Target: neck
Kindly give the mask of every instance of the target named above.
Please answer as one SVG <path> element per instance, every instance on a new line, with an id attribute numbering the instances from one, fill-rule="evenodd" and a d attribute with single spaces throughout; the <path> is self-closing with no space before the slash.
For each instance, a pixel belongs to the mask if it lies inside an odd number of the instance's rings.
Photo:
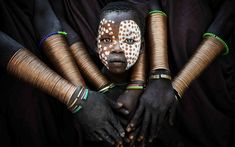
<path id="1" fill-rule="evenodd" d="M 123 84 L 128 83 L 129 79 L 129 75 L 130 75 L 129 71 L 127 71 L 123 73 L 118 74 L 112 73 L 105 67 L 103 67 L 102 71 L 105 76 L 110 80 L 110 82 L 117 84 Z"/>

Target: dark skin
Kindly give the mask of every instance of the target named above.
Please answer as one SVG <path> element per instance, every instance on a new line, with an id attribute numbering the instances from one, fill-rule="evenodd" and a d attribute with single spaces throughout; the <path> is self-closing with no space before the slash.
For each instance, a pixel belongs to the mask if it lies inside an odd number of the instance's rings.
<path id="1" fill-rule="evenodd" d="M 82 110 L 74 115 L 75 119 L 81 126 L 81 128 L 84 128 L 84 132 L 87 136 L 85 137 L 91 140 L 104 140 L 112 144 L 116 142 L 122 142 L 122 137 L 124 137 L 124 131 L 120 123 L 116 118 L 111 110 L 111 109 L 103 95 L 97 92 L 89 91 L 89 96 Z M 73 30 L 64 20 L 63 14 L 59 11 L 57 16 L 54 14 L 47 0 L 42 1 L 36 1 L 38 6 L 36 9 L 34 21 L 36 25 L 35 25 L 41 37 L 46 35 L 51 32 L 60 31 L 62 27 L 71 37 L 68 37 L 70 43 L 74 43 L 78 41 L 78 36 Z M 45 21 L 52 25 L 44 25 Z M 113 107 L 117 107 L 117 104 L 113 103 L 112 104 Z M 57 5 L 59 7 L 61 6 Z M 60 22 L 59 19 L 57 19 L 60 18 Z"/>
<path id="2" fill-rule="evenodd" d="M 170 124 L 173 124 L 173 121 L 177 104 L 177 103 L 174 96 L 174 89 L 173 89 L 171 81 L 167 79 L 160 79 L 156 80 L 151 80 L 149 81 L 145 90 L 143 94 L 140 98 L 139 106 L 138 107 L 127 128 L 127 130 L 133 130 L 136 128 L 141 127 L 135 131 L 134 130 L 134 135 L 138 135 L 138 141 L 147 141 L 152 142 L 152 141 L 157 135 L 161 127 L 161 126 L 166 118 L 170 118 L 169 119 Z M 155 0 L 150 0 L 149 2 L 150 10 L 161 10 L 160 8 L 160 4 Z"/>
<path id="3" fill-rule="evenodd" d="M 126 90 L 119 93 L 123 93 L 121 94 L 116 101 L 117 101 L 120 107 L 113 108 L 119 113 L 117 115 L 124 126 L 127 126 L 129 120 L 133 114 L 136 109 L 137 105 L 138 105 L 139 97 L 143 92 L 143 90 Z M 123 51 L 120 47 L 118 43 L 117 45 L 112 48 L 111 52 L 107 58 L 107 63 L 108 69 L 107 76 L 110 77 L 110 78 L 112 82 L 121 83 L 119 82 L 123 80 L 121 79 L 125 79 L 126 75 L 125 76 L 126 71 L 125 69 L 127 65 L 126 63 L 127 61 L 124 55 Z M 115 13 L 116 12 L 109 13 L 105 13 L 102 18 L 103 19 L 104 18 L 108 20 L 113 20 L 115 21 L 114 26 L 115 24 L 115 28 L 113 28 L 114 36 L 118 36 L 118 26 L 120 21 L 127 20 L 133 20 L 133 15 L 131 11 L 128 11 L 128 12 L 121 13 L 123 12 Z M 105 35 L 104 37 L 101 37 L 101 40 L 104 41 L 107 46 L 111 44 L 112 44 L 112 36 Z M 112 95 L 112 91 L 116 91 L 113 89 L 107 93 L 105 94 L 108 95 Z M 141 42 L 142 46 L 141 47 L 141 51 L 139 52 L 142 52 L 144 45 L 143 47 L 144 42 Z M 134 136 L 136 135 L 131 133 L 130 136 Z M 131 141 L 127 139 L 126 141 Z"/>
<path id="4" fill-rule="evenodd" d="M 139 133 L 139 140 L 152 141 L 155 136 L 157 136 L 158 132 L 159 131 L 164 120 L 168 120 L 172 126 L 175 116 L 176 108 L 178 104 L 176 100 L 174 95 L 174 91 L 172 86 L 172 82 L 166 79 L 160 79 L 158 80 L 150 80 L 144 93 L 141 97 L 139 106 L 136 111 L 134 116 L 131 121 L 128 127 L 133 128 L 139 125 L 142 118 L 143 120 L 141 124 L 141 129 Z M 211 32 L 220 36 L 224 39 L 227 39 L 229 32 L 232 32 L 231 28 L 234 24 L 234 19 L 232 19 L 234 16 L 234 11 L 231 9 L 228 10 L 229 5 L 234 5 L 234 1 L 225 1 L 214 20 L 209 28 L 207 32 Z M 150 0 L 150 10 L 155 10 L 153 9 L 161 10 L 158 1 L 154 1 Z"/>

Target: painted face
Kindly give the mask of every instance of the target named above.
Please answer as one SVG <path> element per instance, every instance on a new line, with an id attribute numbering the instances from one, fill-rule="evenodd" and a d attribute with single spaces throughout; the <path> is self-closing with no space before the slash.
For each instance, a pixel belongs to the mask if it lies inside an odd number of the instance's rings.
<path id="1" fill-rule="evenodd" d="M 99 56 L 102 62 L 109 70 L 114 72 L 115 73 L 119 73 L 124 72 L 124 71 L 129 69 L 130 67 L 134 65 L 138 58 L 141 46 L 141 34 L 140 29 L 136 22 L 131 18 L 131 13 L 126 13 L 122 12 L 117 14 L 117 12 L 111 12 L 106 14 L 100 22 L 98 33 L 98 39 L 97 37 L 98 43 L 98 48 Z"/>

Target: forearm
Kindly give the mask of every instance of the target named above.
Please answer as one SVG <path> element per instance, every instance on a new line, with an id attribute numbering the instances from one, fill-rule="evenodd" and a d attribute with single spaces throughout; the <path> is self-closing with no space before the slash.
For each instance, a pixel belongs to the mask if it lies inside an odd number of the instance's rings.
<path id="1" fill-rule="evenodd" d="M 22 48 L 22 49 L 19 50 L 12 56 L 7 65 L 7 70 L 8 72 L 21 80 L 26 82 L 35 87 L 36 87 L 50 95 L 56 98 L 60 101 L 66 104 L 68 100 L 72 95 L 77 87 L 65 80 L 60 76 L 53 71 L 28 50 Z"/>
<path id="2" fill-rule="evenodd" d="M 69 52 L 69 48 L 65 39 L 62 35 L 59 34 L 51 36 L 44 41 L 43 46 L 43 50 L 44 52 L 52 63 L 63 77 L 68 80 L 75 85 L 84 85 L 83 79 L 81 75 L 70 51 Z"/>
<path id="3" fill-rule="evenodd" d="M 71 53 L 77 64 L 82 73 L 83 73 L 92 85 L 98 90 L 110 84 L 110 83 L 108 80 L 101 72 L 95 64 L 91 58 L 85 46 L 75 31 L 62 19 L 62 21 L 61 19 L 62 25 L 65 31 L 68 32 L 69 36 L 68 35 L 67 40 L 69 43 Z"/>
<path id="4" fill-rule="evenodd" d="M 217 56 L 221 54 L 221 53 L 226 54 L 228 53 L 228 48 L 224 40 L 227 40 L 231 34 L 234 30 L 235 24 L 234 18 L 235 14 L 235 12 L 230 6 L 234 4 L 234 1 L 230 1 L 228 0 L 224 2 L 224 3 L 221 7 L 214 20 L 207 31 L 210 33 L 205 33 L 204 38 L 202 42 L 194 54 L 189 61 L 173 81 L 173 87 L 181 97 L 191 82 L 197 78 L 210 64 Z"/>
<path id="5" fill-rule="evenodd" d="M 85 48 L 85 47 L 82 42 L 74 42 L 70 47 L 70 48 L 75 59 L 79 67 L 84 74 L 87 78 L 97 89 L 101 89 L 101 88 L 110 84 L 106 77 L 104 76 L 94 63 L 90 57 L 88 53 Z"/>
<path id="6" fill-rule="evenodd" d="M 196 52 L 182 70 L 175 79 L 174 79 L 172 84 L 173 84 L 174 89 L 178 92 L 179 96 L 182 96 L 185 91 L 191 82 L 197 78 L 203 71 L 206 67 L 208 67 L 211 62 L 223 51 L 224 45 L 217 39 L 213 37 L 208 37 L 210 38 L 205 38 L 201 44 L 200 45 Z"/>
<path id="7" fill-rule="evenodd" d="M 155 1 L 151 3 L 149 16 L 148 21 L 148 32 L 150 48 L 150 70 L 153 71 L 159 69 L 165 69 L 169 70 L 168 60 L 167 47 L 167 20 L 166 15 L 165 13 L 161 11 L 159 3 L 156 1 Z"/>
<path id="8" fill-rule="evenodd" d="M 46 55 L 56 69 L 63 77 L 71 82 L 75 85 L 84 85 L 82 77 L 70 52 L 66 41 L 64 36 L 56 32 L 61 31 L 62 26 L 61 25 L 58 19 L 54 13 L 48 1 L 46 0 L 35 0 L 35 4 L 34 24 L 40 38 L 41 38 L 40 45 Z"/>

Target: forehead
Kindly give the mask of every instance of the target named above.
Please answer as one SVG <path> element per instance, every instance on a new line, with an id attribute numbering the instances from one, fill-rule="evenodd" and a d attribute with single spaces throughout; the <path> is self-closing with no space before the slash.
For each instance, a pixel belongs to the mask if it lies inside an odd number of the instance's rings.
<path id="1" fill-rule="evenodd" d="M 117 11 L 113 11 L 111 12 L 107 12 L 103 13 L 102 18 L 100 19 L 106 18 L 104 19 L 116 21 L 114 22 L 119 24 L 121 21 L 128 20 L 132 20 L 136 22 L 134 15 L 135 14 L 131 11 L 127 11 L 123 12 L 124 11 L 119 11 L 115 12 Z"/>

